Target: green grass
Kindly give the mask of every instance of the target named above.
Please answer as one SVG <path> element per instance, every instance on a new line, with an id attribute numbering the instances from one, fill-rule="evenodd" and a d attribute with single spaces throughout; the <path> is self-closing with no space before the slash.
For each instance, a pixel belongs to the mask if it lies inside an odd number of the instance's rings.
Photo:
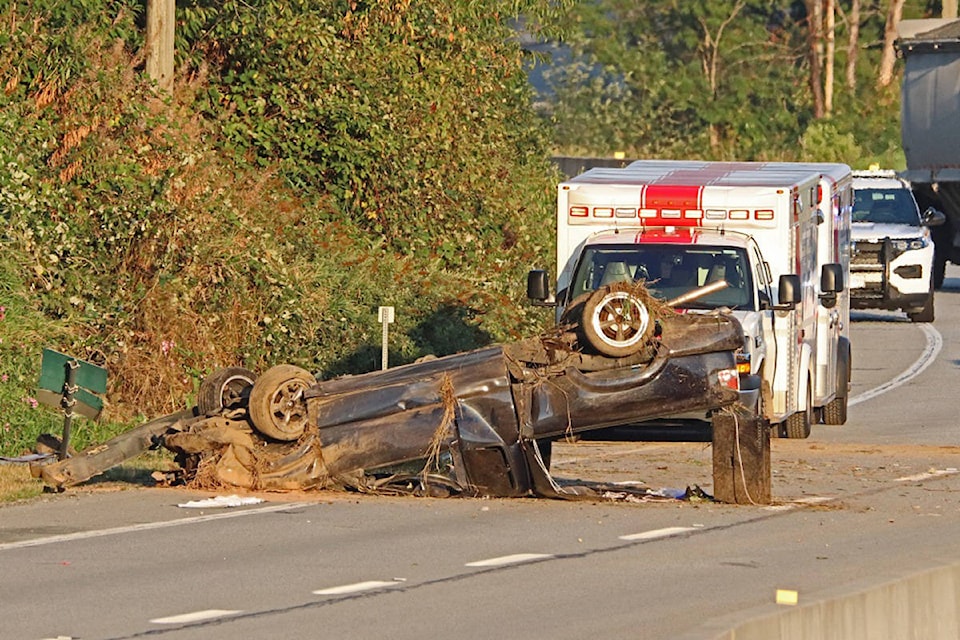
<path id="1" fill-rule="evenodd" d="M 23 464 L 0 464 L 0 503 L 6 503 L 35 498 L 43 493 L 43 483 L 38 479 L 32 477 L 28 466 Z"/>
<path id="2" fill-rule="evenodd" d="M 151 475 L 156 471 L 168 471 L 176 469 L 172 454 L 166 451 L 148 451 L 82 483 L 79 487 L 92 489 L 108 486 L 112 488 L 120 487 L 132 489 L 155 486 L 156 482 Z M 0 464 L 0 504 L 33 499 L 52 489 L 45 486 L 41 479 L 32 477 L 29 465 L 17 463 Z"/>

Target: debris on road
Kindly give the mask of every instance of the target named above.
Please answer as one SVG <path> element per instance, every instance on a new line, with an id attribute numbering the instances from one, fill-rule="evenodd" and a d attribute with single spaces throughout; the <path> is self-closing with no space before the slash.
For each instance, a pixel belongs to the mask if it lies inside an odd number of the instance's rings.
<path id="1" fill-rule="evenodd" d="M 741 326 L 729 313 L 680 314 L 652 302 L 642 284 L 603 286 L 563 319 L 555 331 L 539 337 L 418 362 L 381 371 L 321 381 L 297 366 L 278 365 L 259 375 L 237 366 L 216 371 L 202 383 L 196 407 L 154 420 L 66 460 L 34 466 L 34 473 L 55 490 L 75 485 L 150 448 L 163 447 L 174 453 L 179 469 L 174 480 L 201 489 L 241 488 L 270 491 L 330 489 L 429 495 L 581 497 L 603 495 L 601 491 L 560 485 L 549 474 L 552 441 L 576 433 L 694 411 L 715 412 L 735 404 L 738 398 L 735 351 L 742 347 Z M 597 348 L 598 339 L 612 348 Z"/>

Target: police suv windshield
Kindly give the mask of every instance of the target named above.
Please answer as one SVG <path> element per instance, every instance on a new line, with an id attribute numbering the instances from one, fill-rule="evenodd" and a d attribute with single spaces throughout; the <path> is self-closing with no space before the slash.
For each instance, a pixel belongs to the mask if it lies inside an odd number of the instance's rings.
<path id="1" fill-rule="evenodd" d="M 901 188 L 856 188 L 854 210 L 852 216 L 852 222 L 866 222 L 920 226 L 919 216 L 916 203 L 909 189 Z"/>
<path id="2" fill-rule="evenodd" d="M 654 296 L 666 300 L 672 299 L 691 290 L 718 280 L 724 280 L 729 284 L 726 288 L 677 307 L 708 310 L 723 307 L 741 310 L 754 310 L 753 284 L 745 250 L 739 248 L 699 245 L 611 245 L 589 246 L 585 249 L 576 268 L 567 298 L 568 302 L 582 294 L 618 281 L 636 282 L 642 280 Z"/>

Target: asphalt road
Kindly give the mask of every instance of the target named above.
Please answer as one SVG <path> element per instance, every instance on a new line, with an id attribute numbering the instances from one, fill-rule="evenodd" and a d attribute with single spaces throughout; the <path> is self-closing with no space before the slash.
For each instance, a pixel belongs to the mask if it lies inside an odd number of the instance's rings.
<path id="1" fill-rule="evenodd" d="M 947 288 L 937 295 L 937 320 L 930 326 L 913 325 L 897 313 L 856 313 L 853 324 L 853 401 L 847 426 L 817 426 L 809 440 L 772 442 L 774 505 L 745 506 L 669 500 L 647 502 L 390 498 L 344 494 L 265 496 L 266 502 L 250 506 L 196 509 L 177 506 L 206 496 L 177 490 L 92 486 L 0 510 L 0 638 L 247 638 L 311 637 L 416 639 L 431 638 L 710 638 L 745 618 L 777 611 L 776 592 L 796 593 L 800 603 L 826 599 L 960 560 L 957 390 L 960 384 L 960 269 L 949 268 Z M 711 486 L 710 446 L 701 442 L 581 442 L 557 446 L 554 471 L 557 476 L 636 481 L 655 487 Z"/>

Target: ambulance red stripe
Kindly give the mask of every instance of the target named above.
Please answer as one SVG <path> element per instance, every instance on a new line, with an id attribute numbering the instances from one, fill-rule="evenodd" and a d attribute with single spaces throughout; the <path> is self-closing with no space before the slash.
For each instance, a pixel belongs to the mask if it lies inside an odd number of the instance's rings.
<path id="1" fill-rule="evenodd" d="M 703 186 L 667 185 L 652 184 L 645 187 L 641 194 L 641 207 L 652 209 L 678 209 L 682 211 L 692 209 L 702 209 L 702 200 Z"/>

